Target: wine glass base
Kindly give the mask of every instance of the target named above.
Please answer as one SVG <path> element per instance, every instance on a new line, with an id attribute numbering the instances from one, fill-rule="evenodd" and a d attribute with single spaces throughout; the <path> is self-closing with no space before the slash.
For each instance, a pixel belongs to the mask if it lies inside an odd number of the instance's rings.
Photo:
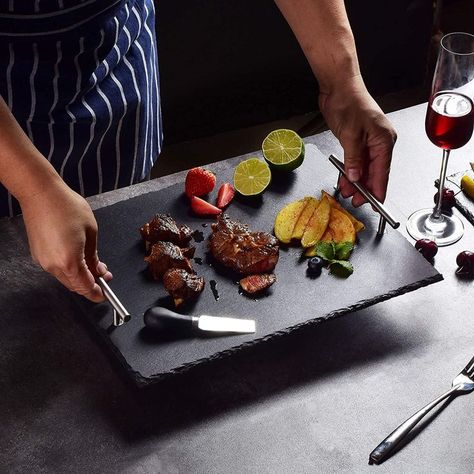
<path id="1" fill-rule="evenodd" d="M 439 246 L 446 246 L 456 242 L 464 235 L 464 227 L 462 222 L 456 215 L 449 215 L 442 214 L 438 220 L 432 217 L 433 212 L 432 208 L 417 210 L 408 218 L 406 227 L 408 232 L 415 240 L 424 239 L 429 239 L 434 241 Z"/>

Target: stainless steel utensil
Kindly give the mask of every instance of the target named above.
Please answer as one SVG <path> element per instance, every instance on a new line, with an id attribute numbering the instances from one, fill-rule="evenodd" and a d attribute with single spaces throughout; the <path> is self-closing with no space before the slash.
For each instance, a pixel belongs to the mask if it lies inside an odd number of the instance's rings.
<path id="1" fill-rule="evenodd" d="M 97 281 L 103 292 L 105 296 L 113 308 L 113 326 L 119 326 L 130 320 L 131 318 L 130 314 L 110 287 L 105 280 L 101 277 L 97 277 Z"/>
<path id="2" fill-rule="evenodd" d="M 378 464 L 384 460 L 420 421 L 429 412 L 442 401 L 452 395 L 466 394 L 474 390 L 474 356 L 462 371 L 453 379 L 451 389 L 424 407 L 409 418 L 397 428 L 383 441 L 373 450 L 369 457 L 369 464 L 373 463 Z"/>
<path id="3" fill-rule="evenodd" d="M 385 206 L 381 203 L 361 184 L 357 182 L 353 182 L 352 184 L 380 214 L 379 226 L 376 234 L 383 235 L 387 221 L 396 230 L 401 224 L 394 218 Z M 339 190 L 339 181 L 341 176 L 345 174 L 344 164 L 334 155 L 332 153 L 329 157 L 329 161 L 335 166 L 339 173 L 336 189 Z"/>
<path id="4" fill-rule="evenodd" d="M 195 329 L 208 332 L 231 333 L 255 333 L 255 320 L 231 318 L 227 317 L 202 315 L 200 316 L 190 316 L 177 313 L 162 307 L 157 306 L 148 309 L 144 315 L 144 322 L 146 326 L 154 330 L 161 331 L 172 330 L 186 332 Z"/>

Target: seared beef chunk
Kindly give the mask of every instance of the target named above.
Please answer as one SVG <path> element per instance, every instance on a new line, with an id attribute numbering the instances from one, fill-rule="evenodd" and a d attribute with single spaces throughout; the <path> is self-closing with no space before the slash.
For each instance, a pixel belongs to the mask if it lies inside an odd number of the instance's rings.
<path id="1" fill-rule="evenodd" d="M 210 237 L 210 250 L 215 259 L 227 267 L 242 275 L 248 275 L 271 272 L 277 263 L 279 256 L 279 248 L 277 239 L 269 233 L 263 232 L 250 232 L 246 225 L 236 222 L 231 221 L 227 215 L 221 213 L 216 224 L 212 224 L 213 233 Z"/>
<path id="2" fill-rule="evenodd" d="M 166 272 L 171 268 L 180 268 L 193 273 L 193 270 L 190 261 L 185 257 L 183 255 L 180 248 L 176 245 L 170 242 L 158 242 L 153 244 L 150 254 L 145 259 L 149 266 L 149 270 L 152 276 L 156 280 L 161 279 Z"/>
<path id="3" fill-rule="evenodd" d="M 196 275 L 188 273 L 186 270 L 174 268 L 166 272 L 163 278 L 164 287 L 169 293 L 173 299 L 176 306 L 178 306 L 189 300 L 197 297 L 201 293 L 204 288 L 205 283 L 203 278 Z"/>
<path id="4" fill-rule="evenodd" d="M 150 243 L 151 244 L 161 241 L 166 241 L 174 243 L 180 246 L 186 246 L 192 238 L 192 230 L 188 227 L 184 225 L 179 228 L 178 227 L 174 219 L 168 215 L 160 214 L 156 214 L 154 218 L 149 222 L 143 225 L 140 229 L 140 233 L 142 237 L 147 245 L 147 251 Z"/>
<path id="5" fill-rule="evenodd" d="M 192 247 L 182 248 L 181 247 L 181 251 L 183 255 L 183 256 L 189 259 L 193 258 L 195 253 L 195 247 L 190 246 Z"/>
<path id="6" fill-rule="evenodd" d="M 262 291 L 270 287 L 274 283 L 276 282 L 276 276 L 273 274 L 259 274 L 247 276 L 240 280 L 240 286 L 246 293 L 250 294 L 254 294 Z"/>
<path id="7" fill-rule="evenodd" d="M 178 244 L 182 247 L 186 246 L 191 240 L 192 239 L 193 231 L 191 228 L 186 225 L 182 225 L 179 229 L 179 233 L 180 233 L 179 239 L 180 239 Z"/>

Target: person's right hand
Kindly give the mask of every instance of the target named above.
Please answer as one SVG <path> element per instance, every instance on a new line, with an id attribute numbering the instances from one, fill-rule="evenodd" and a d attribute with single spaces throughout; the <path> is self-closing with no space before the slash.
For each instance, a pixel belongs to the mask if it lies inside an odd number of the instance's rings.
<path id="1" fill-rule="evenodd" d="M 45 270 L 56 277 L 59 281 L 69 289 L 95 302 L 104 301 L 104 296 L 100 287 L 95 281 L 95 277 L 102 276 L 108 282 L 112 277 L 105 264 L 99 261 L 97 250 L 97 224 L 91 209 L 86 200 L 72 190 L 61 180 L 57 179 L 53 183 L 49 183 L 41 192 L 31 194 L 20 200 L 32 258 Z"/>

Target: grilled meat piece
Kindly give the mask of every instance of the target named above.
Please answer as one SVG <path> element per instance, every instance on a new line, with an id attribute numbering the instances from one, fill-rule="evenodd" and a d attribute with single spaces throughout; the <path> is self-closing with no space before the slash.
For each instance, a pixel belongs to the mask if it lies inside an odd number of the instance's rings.
<path id="1" fill-rule="evenodd" d="M 191 247 L 181 248 L 181 253 L 182 251 L 183 256 L 189 259 L 193 258 L 195 253 L 196 248 L 192 246 Z"/>
<path id="2" fill-rule="evenodd" d="M 240 286 L 246 293 L 250 294 L 254 294 L 262 291 L 268 288 L 276 282 L 276 276 L 273 274 L 257 274 L 245 277 L 240 280 Z"/>
<path id="3" fill-rule="evenodd" d="M 183 269 L 174 268 L 167 271 L 164 276 L 163 279 L 164 286 L 173 299 L 176 306 L 179 306 L 189 300 L 195 298 L 203 291 L 205 284 L 204 279 L 194 274 L 189 273 Z"/>
<path id="4" fill-rule="evenodd" d="M 247 225 L 232 221 L 226 214 L 221 214 L 218 218 L 217 223 L 211 225 L 213 232 L 209 238 L 210 250 L 216 260 L 237 273 L 243 275 L 251 275 L 261 273 L 267 273 L 273 270 L 278 261 L 279 255 L 279 248 L 277 239 L 269 233 L 263 232 L 250 232 Z"/>
<path id="5" fill-rule="evenodd" d="M 188 226 L 184 225 L 178 228 L 178 227 L 175 221 L 171 216 L 162 214 L 156 214 L 152 220 L 142 226 L 139 230 L 148 250 L 151 244 L 161 241 L 168 241 L 183 247 L 187 245 L 191 239 L 192 235 L 192 231 Z"/>
<path id="6" fill-rule="evenodd" d="M 178 244 L 182 247 L 186 246 L 191 240 L 193 235 L 193 230 L 189 227 L 186 225 L 181 225 L 179 228 L 179 240 Z"/>
<path id="7" fill-rule="evenodd" d="M 150 273 L 155 280 L 161 279 L 166 272 L 171 268 L 178 268 L 183 269 L 189 272 L 193 272 L 193 270 L 190 262 L 187 258 L 183 256 L 181 249 L 176 245 L 170 242 L 155 242 L 152 246 L 150 254 L 143 259 L 148 263 Z"/>

